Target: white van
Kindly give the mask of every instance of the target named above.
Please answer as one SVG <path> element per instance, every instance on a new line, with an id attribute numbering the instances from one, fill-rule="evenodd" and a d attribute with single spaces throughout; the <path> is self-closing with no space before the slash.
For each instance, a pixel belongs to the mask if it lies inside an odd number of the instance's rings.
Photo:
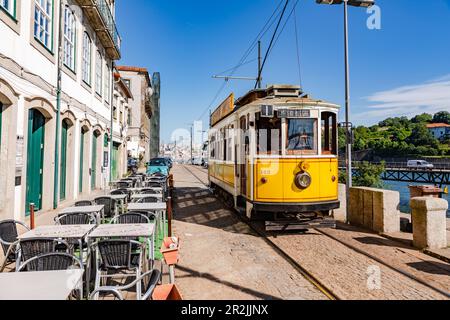
<path id="1" fill-rule="evenodd" d="M 433 169 L 434 167 L 434 165 L 424 160 L 409 160 L 407 164 L 408 169 L 409 168 L 418 169 Z"/>

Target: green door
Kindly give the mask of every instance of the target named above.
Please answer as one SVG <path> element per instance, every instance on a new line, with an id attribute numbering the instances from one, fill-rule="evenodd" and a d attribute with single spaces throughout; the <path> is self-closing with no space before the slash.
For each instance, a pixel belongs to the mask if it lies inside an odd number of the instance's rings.
<path id="1" fill-rule="evenodd" d="M 29 111 L 28 128 L 27 164 L 26 209 L 27 214 L 29 214 L 29 204 L 34 202 L 36 210 L 42 210 L 42 192 L 43 170 L 45 127 L 45 118 L 38 110 L 32 109 Z"/>
<path id="2" fill-rule="evenodd" d="M 66 189 L 67 167 L 67 151 L 68 135 L 68 131 L 69 127 L 67 122 L 63 120 L 62 124 L 61 143 L 61 152 L 60 173 L 60 200 L 65 200 L 66 198 Z"/>
<path id="3" fill-rule="evenodd" d="M 118 145 L 114 143 L 113 145 L 112 160 L 112 179 L 114 180 L 119 180 L 118 163 L 119 145 Z"/>
<path id="4" fill-rule="evenodd" d="M 94 190 L 95 190 L 96 186 L 96 182 L 97 166 L 97 141 L 98 135 L 94 133 L 92 144 L 92 161 L 91 168 L 92 166 L 91 173 L 91 189 Z"/>
<path id="5" fill-rule="evenodd" d="M 84 149 L 86 132 L 83 128 L 81 131 L 80 140 L 80 161 L 79 180 L 79 193 L 82 193 L 83 191 L 83 179 L 84 167 L 83 163 L 84 159 Z"/>

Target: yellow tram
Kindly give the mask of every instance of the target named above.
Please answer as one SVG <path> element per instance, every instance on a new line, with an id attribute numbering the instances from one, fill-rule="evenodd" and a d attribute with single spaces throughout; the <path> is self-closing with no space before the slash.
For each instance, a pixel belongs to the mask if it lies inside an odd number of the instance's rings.
<path id="1" fill-rule="evenodd" d="M 264 89 L 253 90 L 235 101 L 232 93 L 211 115 L 211 126 L 209 134 L 209 180 L 211 188 L 237 210 L 251 219 L 266 221 L 266 226 L 286 228 L 285 222 L 304 225 L 329 226 L 333 210 L 339 208 L 338 191 L 338 155 L 337 122 L 339 106 L 319 100 L 314 100 L 302 93 L 300 87 L 287 85 L 274 85 Z"/>

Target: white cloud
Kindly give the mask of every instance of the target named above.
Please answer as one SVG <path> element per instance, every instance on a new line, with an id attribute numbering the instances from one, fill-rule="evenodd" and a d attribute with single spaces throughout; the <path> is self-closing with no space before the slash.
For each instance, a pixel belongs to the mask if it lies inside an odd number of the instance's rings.
<path id="1" fill-rule="evenodd" d="M 365 112 L 355 115 L 354 120 L 356 120 L 373 123 L 384 119 L 388 117 L 399 116 L 406 116 L 411 117 L 424 112 L 433 114 L 440 111 L 446 110 L 450 111 L 450 74 L 445 76 L 432 80 L 422 84 L 416 85 L 405 86 L 386 91 L 378 92 L 366 98 L 369 103 Z"/>

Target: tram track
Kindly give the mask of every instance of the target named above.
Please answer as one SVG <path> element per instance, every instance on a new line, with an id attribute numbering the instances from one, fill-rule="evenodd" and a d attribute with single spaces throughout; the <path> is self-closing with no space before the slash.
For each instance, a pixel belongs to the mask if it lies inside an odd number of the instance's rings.
<path id="1" fill-rule="evenodd" d="M 288 262 L 308 281 L 325 295 L 329 300 L 340 300 L 339 296 L 331 290 L 293 258 L 285 251 L 272 241 L 268 237 L 267 233 L 255 224 L 244 217 L 236 214 L 235 216 L 241 221 L 246 224 L 249 228 L 263 239 L 282 257 Z M 392 266 L 373 255 L 358 248 L 320 229 L 313 229 L 322 235 L 344 246 L 349 249 L 374 261 L 420 284 L 432 290 L 449 299 L 450 297 L 450 293 L 438 288 L 406 271 Z M 206 173 L 200 169 L 195 167 L 183 166 L 184 169 L 203 185 L 208 188 L 211 193 L 214 193 L 209 188 L 207 182 L 198 175 L 200 174 L 205 175 Z M 197 174 L 193 172 L 197 170 Z"/>
<path id="2" fill-rule="evenodd" d="M 338 296 L 330 289 L 323 284 L 313 275 L 291 257 L 283 250 L 271 241 L 264 232 L 257 227 L 253 224 L 247 219 L 238 214 L 234 215 L 242 222 L 246 224 L 253 232 L 259 236 L 274 250 L 286 261 L 292 266 L 310 283 L 325 296 L 330 300 L 340 300 Z M 183 165 L 183 168 L 210 191 L 212 195 L 214 193 L 210 190 L 209 185 L 196 174 L 191 169 L 195 167 L 190 167 Z M 197 168 L 194 168 L 203 174 L 204 172 Z"/>

